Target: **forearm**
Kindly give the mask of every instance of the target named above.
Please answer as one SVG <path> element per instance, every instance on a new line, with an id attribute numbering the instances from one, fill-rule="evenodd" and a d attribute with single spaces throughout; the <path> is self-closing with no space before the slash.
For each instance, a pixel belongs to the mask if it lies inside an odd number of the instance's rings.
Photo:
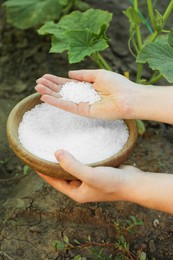
<path id="1" fill-rule="evenodd" d="M 133 95 L 133 118 L 136 119 L 146 120 L 150 120 L 168 123 L 173 125 L 173 87 L 171 86 L 159 87 L 161 86 L 149 86 L 139 85 L 137 90 L 136 91 Z"/>
<path id="2" fill-rule="evenodd" d="M 124 187 L 124 198 L 122 199 L 129 201 L 139 204 L 146 207 L 162 211 L 173 214 L 173 175 L 171 174 L 153 173 L 142 172 L 134 175 L 132 174 L 127 183 Z"/>

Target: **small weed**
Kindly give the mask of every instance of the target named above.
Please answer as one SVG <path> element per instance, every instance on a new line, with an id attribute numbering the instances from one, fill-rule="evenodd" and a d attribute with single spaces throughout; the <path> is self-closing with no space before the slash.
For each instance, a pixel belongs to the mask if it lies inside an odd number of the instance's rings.
<path id="1" fill-rule="evenodd" d="M 125 260 L 129 259 L 134 260 L 146 260 L 147 258 L 146 253 L 144 252 L 142 247 L 135 253 L 130 250 L 130 245 L 125 236 L 127 233 L 131 235 L 136 232 L 137 227 L 144 225 L 143 221 L 139 220 L 134 216 L 130 216 L 129 219 L 118 221 L 120 220 L 114 221 L 114 227 L 117 235 L 116 242 L 110 243 L 104 241 L 100 242 L 96 242 L 92 241 L 90 236 L 88 236 L 88 240 L 83 243 L 79 242 L 76 238 L 72 243 L 67 236 L 64 236 L 62 241 L 58 240 L 54 240 L 52 244 L 57 251 L 63 251 L 68 252 L 71 250 L 78 249 L 79 253 L 72 259 L 77 260 L 84 260 L 88 258 L 85 258 L 86 254 L 93 257 L 92 259 L 108 260 L 110 259 Z M 85 256 L 81 256 L 84 254 L 85 249 Z"/>
<path id="2" fill-rule="evenodd" d="M 137 226 L 143 226 L 144 224 L 145 223 L 141 220 L 139 220 L 134 216 L 130 216 L 129 219 L 123 220 L 125 221 L 121 220 L 122 221 L 117 220 L 114 224 L 115 229 L 119 235 L 123 232 L 124 232 L 128 231 L 130 234 L 134 234 L 136 230 Z"/>
<path id="3" fill-rule="evenodd" d="M 30 169 L 30 167 L 26 165 L 23 167 L 23 174 L 25 175 L 29 173 Z"/>

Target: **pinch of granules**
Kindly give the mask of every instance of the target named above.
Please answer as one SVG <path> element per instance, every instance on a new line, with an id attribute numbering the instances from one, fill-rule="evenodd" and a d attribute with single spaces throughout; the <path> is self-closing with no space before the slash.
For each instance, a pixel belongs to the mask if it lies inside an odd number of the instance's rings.
<path id="1" fill-rule="evenodd" d="M 91 105 L 97 101 L 99 101 L 101 98 L 99 94 L 95 90 L 92 85 L 91 83 L 85 82 L 66 82 L 62 87 L 62 88 L 59 93 L 62 97 L 63 100 L 65 100 L 73 102 L 77 104 L 78 104 L 81 102 L 89 102 L 90 106 Z"/>
<path id="2" fill-rule="evenodd" d="M 120 151 L 128 140 L 128 128 L 123 120 L 107 121 L 88 118 L 73 114 L 52 106 L 45 103 L 37 105 L 29 111 L 25 113 L 18 129 L 19 138 L 20 142 L 24 148 L 36 156 L 51 162 L 57 162 L 54 153 L 59 149 L 65 149 L 80 161 L 84 163 L 92 163 L 101 161 L 114 155 Z"/>

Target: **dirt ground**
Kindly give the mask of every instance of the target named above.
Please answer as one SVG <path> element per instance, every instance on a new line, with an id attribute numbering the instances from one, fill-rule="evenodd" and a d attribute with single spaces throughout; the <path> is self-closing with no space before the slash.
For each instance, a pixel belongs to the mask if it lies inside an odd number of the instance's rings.
<path id="1" fill-rule="evenodd" d="M 112 259 L 139 259 L 134 257 L 127 256 L 123 258 L 112 248 L 105 249 L 105 258 L 94 257 L 88 250 L 79 248 L 58 252 L 52 244 L 56 240 L 62 240 L 63 236 L 67 236 L 72 242 L 76 239 L 82 243 L 86 243 L 89 235 L 94 243 L 115 243 L 119 236 L 113 222 L 123 223 L 132 215 L 143 221 L 144 225 L 140 226 L 132 236 L 126 232 L 122 233 L 130 246 L 130 251 L 135 253 L 143 247 L 148 259 L 167 260 L 173 260 L 173 216 L 168 214 L 148 209 L 131 203 L 123 202 L 77 204 L 45 183 L 31 170 L 24 175 L 24 165 L 12 152 L 8 144 L 5 127 L 8 115 L 15 104 L 25 97 L 34 92 L 35 80 L 45 73 L 49 73 L 66 76 L 69 69 L 88 68 L 95 68 L 94 64 L 88 59 L 79 64 L 69 65 L 65 54 L 48 54 L 50 44 L 49 37 L 42 37 L 38 36 L 35 29 L 31 29 L 23 31 L 14 28 L 6 23 L 4 11 L 0 7 L 0 136 L 0 260 L 6 260 L 10 259 L 17 260 L 38 260 L 73 259 L 75 255 L 80 254 L 88 259 L 106 259 L 112 251 Z M 152 122 L 145 122 L 146 128 L 145 134 L 139 138 L 134 152 L 124 164 L 134 165 L 145 171 L 156 172 L 165 172 L 172 173 L 173 143 L 173 127 L 170 125 Z M 133 58 L 129 52 L 127 44 L 128 38 L 128 21 L 122 14 L 122 10 L 126 9 L 129 1 L 123 0 L 118 6 L 118 1 L 101 1 L 88 1 L 92 6 L 109 10 L 115 14 L 108 34 L 111 39 L 110 48 L 103 53 L 104 57 L 117 72 L 129 71 L 133 78 L 136 67 Z M 160 9 L 164 8 L 168 1 L 161 2 Z M 150 71 L 146 69 L 145 76 L 149 75 Z"/>

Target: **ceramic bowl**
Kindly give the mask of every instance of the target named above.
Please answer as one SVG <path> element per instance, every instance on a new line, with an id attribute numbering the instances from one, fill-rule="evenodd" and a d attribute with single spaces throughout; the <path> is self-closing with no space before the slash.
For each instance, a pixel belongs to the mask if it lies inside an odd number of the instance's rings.
<path id="1" fill-rule="evenodd" d="M 18 133 L 18 129 L 19 125 L 22 120 L 24 113 L 30 110 L 39 103 L 43 103 L 40 100 L 40 96 L 37 92 L 27 97 L 20 102 L 14 107 L 9 116 L 7 122 L 7 136 L 11 147 L 14 152 L 23 162 L 34 170 L 42 173 L 46 175 L 61 179 L 68 180 L 74 180 L 75 178 L 71 175 L 62 169 L 60 165 L 57 163 L 50 162 L 40 158 L 34 155 L 25 149 L 21 144 L 19 140 Z M 128 128 L 129 132 L 129 136 L 128 140 L 123 148 L 116 154 L 106 159 L 99 162 L 90 164 L 90 165 L 94 167 L 99 166 L 107 166 L 118 167 L 126 159 L 127 159 L 132 152 L 135 146 L 138 134 L 137 133 L 137 129 L 135 120 L 124 120 Z"/>

